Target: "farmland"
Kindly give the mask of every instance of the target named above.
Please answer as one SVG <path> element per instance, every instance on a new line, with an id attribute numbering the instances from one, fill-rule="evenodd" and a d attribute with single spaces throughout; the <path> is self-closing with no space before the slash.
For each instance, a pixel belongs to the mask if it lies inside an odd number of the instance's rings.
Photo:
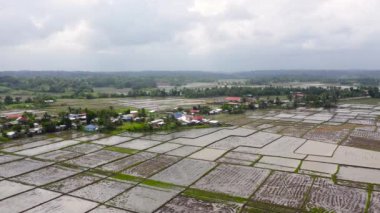
<path id="1" fill-rule="evenodd" d="M 84 133 L 68 132 L 10 141 L 1 144 L 0 163 L 0 209 L 4 212 L 47 212 L 52 211 L 75 212 L 258 212 L 301 212 L 316 209 L 339 212 L 377 212 L 380 208 L 380 156 L 378 123 L 379 107 L 372 105 L 344 104 L 335 109 L 326 110 L 321 108 L 299 108 L 291 110 L 268 110 L 248 111 L 244 114 L 234 115 L 223 114 L 214 116 L 224 119 L 230 126 L 169 132 L 141 133 L 122 132 L 115 135 L 96 133 Z"/>

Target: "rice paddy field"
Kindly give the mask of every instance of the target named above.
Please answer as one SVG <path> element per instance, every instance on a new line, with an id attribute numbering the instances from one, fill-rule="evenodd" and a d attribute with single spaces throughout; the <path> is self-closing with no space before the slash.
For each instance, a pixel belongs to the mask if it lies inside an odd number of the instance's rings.
<path id="1" fill-rule="evenodd" d="M 380 212 L 380 202 L 380 107 L 376 105 L 352 104 L 344 104 L 333 110 L 299 108 L 295 110 L 254 111 L 241 115 L 217 115 L 232 126 L 204 129 L 193 129 L 180 132 L 162 132 L 153 134 L 131 133 L 125 132 L 117 135 L 87 134 L 74 132 L 46 137 L 42 136 L 0 144 L 0 209 L 1 213 L 16 212 L 87 212 L 95 213 L 112 212 L 278 212 Z"/>

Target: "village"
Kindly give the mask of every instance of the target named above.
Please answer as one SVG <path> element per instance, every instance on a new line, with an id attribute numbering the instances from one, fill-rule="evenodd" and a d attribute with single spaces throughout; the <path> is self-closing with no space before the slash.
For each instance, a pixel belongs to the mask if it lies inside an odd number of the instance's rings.
<path id="1" fill-rule="evenodd" d="M 127 109 L 117 111 L 109 108 L 107 118 L 102 118 L 108 120 L 99 123 L 99 119 L 95 112 L 90 112 L 90 116 L 87 115 L 88 109 L 70 109 L 66 112 L 61 112 L 57 114 L 49 114 L 48 112 L 40 110 L 17 110 L 0 113 L 0 129 L 3 138 L 7 138 L 11 139 L 23 137 L 29 137 L 46 133 L 58 132 L 68 130 L 77 130 L 90 132 L 105 131 L 110 130 L 127 122 L 144 123 L 149 126 L 148 130 L 159 130 L 166 125 L 174 120 L 178 126 L 185 126 L 204 125 L 217 126 L 222 124 L 217 120 L 208 119 L 207 116 L 223 113 L 235 114 L 244 113 L 245 110 L 266 109 L 274 106 L 285 109 L 289 109 L 294 108 L 294 100 L 302 100 L 305 94 L 298 92 L 290 94 L 293 101 L 285 100 L 280 100 L 279 98 L 271 99 L 257 99 L 249 96 L 243 97 L 233 97 L 217 98 L 211 103 L 184 108 L 180 106 L 175 108 L 170 111 L 166 110 L 162 111 L 151 110 L 143 108 L 134 110 Z M 303 102 L 299 101 L 296 106 L 305 106 Z M 45 103 L 53 103 L 53 100 L 46 100 Z"/>

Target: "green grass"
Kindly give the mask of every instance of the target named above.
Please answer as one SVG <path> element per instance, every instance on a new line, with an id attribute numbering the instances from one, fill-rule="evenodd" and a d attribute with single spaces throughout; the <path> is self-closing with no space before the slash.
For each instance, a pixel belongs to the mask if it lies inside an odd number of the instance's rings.
<path id="1" fill-rule="evenodd" d="M 144 181 L 144 178 L 128 175 L 121 173 L 116 173 L 110 177 L 112 178 L 122 180 L 136 182 L 140 182 Z"/>
<path id="2" fill-rule="evenodd" d="M 140 151 L 138 150 L 131 149 L 119 147 L 115 147 L 111 146 L 113 147 L 107 147 L 103 149 L 116 152 L 130 154 L 134 154 Z"/>
<path id="3" fill-rule="evenodd" d="M 211 192 L 201 190 L 197 189 L 194 189 L 190 188 L 192 189 L 187 189 L 183 194 L 187 196 L 202 200 L 216 202 L 226 201 L 240 203 L 244 203 L 248 200 L 247 199 L 239 197 L 237 197 L 221 193 Z"/>
<path id="4" fill-rule="evenodd" d="M 338 164 L 337 169 L 335 173 L 331 175 L 332 181 L 335 183 L 333 184 L 337 184 L 337 175 L 340 169 L 340 164 L 339 166 Z"/>
<path id="5" fill-rule="evenodd" d="M 6 137 L 0 136 L 0 143 L 8 142 L 12 140 Z"/>
<path id="6" fill-rule="evenodd" d="M 368 184 L 367 191 L 368 195 L 367 193 L 367 198 L 366 202 L 365 211 L 363 212 L 368 213 L 369 208 L 370 206 L 372 194 L 373 188 L 373 184 Z"/>
<path id="7" fill-rule="evenodd" d="M 301 159 L 301 161 L 295 170 L 294 173 L 299 173 L 299 171 L 302 165 L 303 161 Z"/>
<path id="8" fill-rule="evenodd" d="M 174 184 L 173 184 L 159 181 L 147 179 L 140 183 L 142 184 L 155 187 L 167 189 L 171 189 L 180 187 L 182 187 Z"/>

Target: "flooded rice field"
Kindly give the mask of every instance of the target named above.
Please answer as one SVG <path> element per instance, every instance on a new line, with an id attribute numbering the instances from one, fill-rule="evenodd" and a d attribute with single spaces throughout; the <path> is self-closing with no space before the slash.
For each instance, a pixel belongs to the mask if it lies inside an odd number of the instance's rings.
<path id="1" fill-rule="evenodd" d="M 125 132 L 118 135 L 95 134 L 87 135 L 74 133 L 68 136 L 60 135 L 54 138 L 39 137 L 26 140 L 18 140 L 1 144 L 0 161 L 0 212 L 132 212 L 303 212 L 317 208 L 337 212 L 380 212 L 380 132 L 379 123 L 380 107 L 369 105 L 351 105 L 347 104 L 331 110 L 298 108 L 293 110 L 254 111 L 232 120 L 234 126 L 191 130 L 178 132 L 147 134 Z"/>

